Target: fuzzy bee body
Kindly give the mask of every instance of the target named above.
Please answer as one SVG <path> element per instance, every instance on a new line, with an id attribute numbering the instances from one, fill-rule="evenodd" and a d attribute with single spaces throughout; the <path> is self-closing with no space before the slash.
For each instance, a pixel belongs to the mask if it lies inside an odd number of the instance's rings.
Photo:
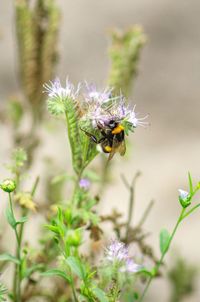
<path id="1" fill-rule="evenodd" d="M 96 136 L 82 129 L 85 133 L 86 135 L 90 137 L 93 142 L 97 144 L 100 144 L 103 152 L 105 153 L 109 153 L 109 157 L 108 160 L 111 160 L 115 153 L 118 152 L 123 156 L 124 155 L 126 151 L 125 140 L 124 127 L 119 123 L 113 120 L 110 120 L 106 126 L 103 126 L 100 124 L 97 125 L 100 132 L 102 136 L 99 140 L 96 137 Z"/>

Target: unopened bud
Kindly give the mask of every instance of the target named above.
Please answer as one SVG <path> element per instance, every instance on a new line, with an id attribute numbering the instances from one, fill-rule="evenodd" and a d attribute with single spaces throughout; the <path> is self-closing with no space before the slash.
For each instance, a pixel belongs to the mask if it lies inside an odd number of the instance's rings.
<path id="1" fill-rule="evenodd" d="M 9 193 L 13 192 L 16 188 L 16 182 L 14 180 L 10 179 L 6 179 L 0 184 L 0 188 L 4 191 Z"/>

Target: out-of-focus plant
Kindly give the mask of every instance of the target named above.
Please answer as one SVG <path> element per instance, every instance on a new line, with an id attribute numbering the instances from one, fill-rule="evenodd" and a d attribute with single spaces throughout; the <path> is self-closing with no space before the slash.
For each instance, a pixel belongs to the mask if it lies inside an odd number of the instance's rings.
<path id="1" fill-rule="evenodd" d="M 6 300 L 5 296 L 7 292 L 7 288 L 1 283 L 0 284 L 0 302 L 2 302 L 6 301 Z"/>
<path id="2" fill-rule="evenodd" d="M 29 1 L 23 0 L 15 0 L 16 18 L 16 25 L 18 42 L 19 54 L 20 77 L 23 85 L 23 89 L 27 100 L 31 106 L 36 120 L 38 119 L 44 98 L 42 92 L 42 84 L 52 78 L 57 57 L 57 46 L 58 32 L 60 21 L 60 11 L 54 0 L 36 0 L 33 8 Z"/>
<path id="3" fill-rule="evenodd" d="M 109 79 L 108 81 L 110 86 L 114 88 L 117 95 L 121 91 L 124 95 L 129 96 L 134 83 L 137 72 L 140 54 L 143 46 L 146 40 L 146 38 L 141 27 L 136 25 L 126 31 L 116 30 L 112 30 L 111 35 L 112 41 L 109 53 L 111 60 L 111 65 Z"/>
<path id="4" fill-rule="evenodd" d="M 152 281 L 158 273 L 161 265 L 162 265 L 165 257 L 171 245 L 172 240 L 173 240 L 177 230 L 180 225 L 184 220 L 186 218 L 190 215 L 196 210 L 200 207 L 200 202 L 193 206 L 193 199 L 196 194 L 200 189 L 200 181 L 195 187 L 193 184 L 192 179 L 189 172 L 188 176 L 189 182 L 189 192 L 181 189 L 179 191 L 179 200 L 181 207 L 181 211 L 177 221 L 171 233 L 170 233 L 165 229 L 161 230 L 160 235 L 160 246 L 161 256 L 159 260 L 155 266 L 151 271 L 148 271 L 149 275 L 149 278 L 147 282 L 143 292 L 139 300 L 140 302 L 144 301 L 144 298 Z"/>
<path id="5" fill-rule="evenodd" d="M 169 279 L 172 290 L 170 301 L 171 302 L 180 302 L 185 298 L 186 298 L 194 292 L 195 288 L 197 275 L 198 271 L 196 266 L 189 264 L 184 258 L 180 256 L 176 256 L 175 260 L 173 265 L 168 273 L 168 279 Z"/>
<path id="6" fill-rule="evenodd" d="M 29 210 L 35 211 L 36 206 L 33 200 L 34 195 L 38 184 L 39 179 L 37 178 L 30 192 L 21 191 L 21 177 L 23 177 L 23 170 L 24 164 L 27 159 L 27 155 L 23 149 L 15 149 L 12 156 L 12 161 L 8 168 L 11 172 L 14 177 L 5 179 L 0 185 L 1 189 L 8 194 L 9 206 L 6 210 L 6 218 L 8 223 L 13 230 L 15 235 L 16 245 L 16 251 L 15 255 L 8 253 L 4 253 L 0 255 L 0 261 L 6 261 L 14 263 L 15 269 L 13 279 L 13 290 L 11 296 L 14 301 L 19 302 L 21 301 L 21 282 L 31 277 L 31 274 L 38 270 L 40 270 L 42 265 L 30 264 L 28 250 L 24 249 L 23 242 L 24 224 L 27 223 Z M 21 214 L 20 218 L 16 218 L 16 215 L 14 211 L 14 202 L 18 203 L 21 210 Z"/>

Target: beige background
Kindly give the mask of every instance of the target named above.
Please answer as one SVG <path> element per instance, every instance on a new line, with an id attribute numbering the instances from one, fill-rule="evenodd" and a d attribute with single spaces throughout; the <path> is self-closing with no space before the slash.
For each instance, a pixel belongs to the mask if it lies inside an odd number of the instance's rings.
<path id="1" fill-rule="evenodd" d="M 200 180 L 199 158 L 200 150 L 199 134 L 200 130 L 199 114 L 200 110 L 200 17 L 200 0 L 194 0 L 103 0 L 76 0 L 70 1 L 60 0 L 63 16 L 60 40 L 60 49 L 61 55 L 57 73 L 63 80 L 68 74 L 70 79 L 76 82 L 85 80 L 97 82 L 100 87 L 105 84 L 109 66 L 107 54 L 108 39 L 106 34 L 112 26 L 123 28 L 135 23 L 142 24 L 149 40 L 142 54 L 138 78 L 132 98 L 133 103 L 137 103 L 137 109 L 142 115 L 148 113 L 151 126 L 146 129 L 137 129 L 136 133 L 131 136 L 134 146 L 127 160 L 116 155 L 113 174 L 125 173 L 129 180 L 138 168 L 144 174 L 138 182 L 136 198 L 135 220 L 139 216 L 151 198 L 157 201 L 145 227 L 151 234 L 148 241 L 154 243 L 158 250 L 158 235 L 161 227 L 166 227 L 171 230 L 177 218 L 180 208 L 177 200 L 178 188 L 187 189 L 187 171 L 191 172 L 195 180 Z M 0 100 L 2 104 L 11 94 L 19 89 L 17 81 L 17 58 L 14 21 L 13 0 L 0 0 L 0 7 Z M 188 261 L 200 268 L 200 245 L 199 241 L 200 219 L 200 212 L 196 212 L 180 227 L 171 251 L 176 247 Z M 43 151 L 38 153 L 38 160 L 33 172 L 37 174 L 40 169 L 40 163 L 45 155 L 58 154 L 58 160 L 68 168 L 70 164 L 69 155 L 66 150 L 67 142 L 63 138 L 66 129 L 62 128 L 61 135 L 55 139 L 44 136 Z M 113 205 L 125 211 L 124 205 L 128 197 L 127 193 L 118 176 L 117 181 L 113 184 L 112 189 L 107 191 L 102 202 L 102 211 L 108 212 Z M 158 301 L 167 302 L 168 292 L 165 280 L 154 281 L 149 293 L 149 301 Z M 7 160 L 10 149 L 10 143 L 9 130 L 2 125 L 0 130 L 1 140 L 0 158 L 2 163 Z M 194 297 L 188 298 L 187 302 L 196 302 L 200 300 L 200 280 L 199 285 Z M 2 174 L 6 176 L 5 169 L 1 168 Z M 169 264 L 171 260 L 170 255 L 167 259 Z M 0 199 L 4 198 L 1 192 Z M 11 245 L 8 239 L 7 246 Z M 4 219 L 2 215 L 2 224 Z"/>

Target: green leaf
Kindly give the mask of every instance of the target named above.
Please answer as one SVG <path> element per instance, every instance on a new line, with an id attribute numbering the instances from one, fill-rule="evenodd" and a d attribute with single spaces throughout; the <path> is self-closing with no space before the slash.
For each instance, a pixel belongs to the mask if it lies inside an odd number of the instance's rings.
<path id="1" fill-rule="evenodd" d="M 45 277 L 58 276 L 64 279 L 70 283 L 71 282 L 69 277 L 67 276 L 65 272 L 58 269 L 51 269 L 47 271 L 40 274 L 40 275 Z"/>
<path id="2" fill-rule="evenodd" d="M 65 110 L 65 106 L 63 102 L 62 98 L 56 97 L 55 98 L 51 98 L 47 100 L 47 108 L 49 112 L 53 115 L 58 116 L 62 114 L 64 114 Z"/>
<path id="3" fill-rule="evenodd" d="M 3 253 L 5 254 L 1 254 L 0 257 L 0 261 L 8 261 L 12 262 L 16 264 L 20 264 L 20 263 L 19 259 L 15 257 L 8 253 Z"/>
<path id="4" fill-rule="evenodd" d="M 10 208 L 8 207 L 6 210 L 5 214 L 8 222 L 10 226 L 14 229 L 15 229 L 16 225 L 16 221 L 14 216 Z"/>
<path id="5" fill-rule="evenodd" d="M 21 224 L 25 223 L 28 219 L 28 217 L 27 216 L 23 216 L 18 220 L 16 221 L 15 226 L 19 224 Z"/>
<path id="6" fill-rule="evenodd" d="M 161 230 L 160 235 L 160 250 L 162 254 L 166 252 L 167 252 L 167 251 L 169 247 L 170 234 L 169 233 L 166 229 L 162 229 L 164 230 Z"/>
<path id="7" fill-rule="evenodd" d="M 93 294 L 97 297 L 100 302 L 109 302 L 108 297 L 107 299 L 106 293 L 102 290 L 100 288 L 96 287 L 97 288 L 92 289 Z"/>
<path id="8" fill-rule="evenodd" d="M 193 186 L 192 179 L 189 171 L 188 174 L 189 184 L 190 192 L 191 196 L 193 193 Z"/>
<path id="9" fill-rule="evenodd" d="M 46 227 L 53 232 L 60 235 L 61 231 L 59 227 L 57 226 L 51 225 L 47 225 L 44 227 Z"/>
<path id="10" fill-rule="evenodd" d="M 138 273 L 139 275 L 140 273 L 145 275 L 149 277 L 152 277 L 152 272 L 144 268 L 145 269 L 141 269 Z"/>
<path id="11" fill-rule="evenodd" d="M 27 278 L 31 276 L 34 272 L 38 271 L 42 271 L 44 269 L 44 265 L 42 264 L 35 264 L 30 267 L 26 269 L 25 270 L 22 275 L 22 279 L 25 278 Z"/>
<path id="12" fill-rule="evenodd" d="M 71 256 L 67 258 L 66 261 L 73 273 L 79 277 L 79 278 L 84 280 L 86 276 L 86 273 L 84 267 L 78 258 L 76 258 Z"/>

